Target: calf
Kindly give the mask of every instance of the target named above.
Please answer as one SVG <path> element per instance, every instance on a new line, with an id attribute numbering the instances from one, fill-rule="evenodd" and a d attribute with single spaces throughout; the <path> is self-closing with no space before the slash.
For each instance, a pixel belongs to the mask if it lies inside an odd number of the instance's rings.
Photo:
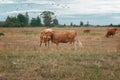
<path id="1" fill-rule="evenodd" d="M 47 46 L 47 44 L 49 48 L 50 37 L 45 34 L 48 32 L 52 32 L 54 30 L 52 29 L 45 29 L 41 31 L 40 36 L 40 48 L 43 42 L 44 44 L 45 42 L 45 46 Z"/>

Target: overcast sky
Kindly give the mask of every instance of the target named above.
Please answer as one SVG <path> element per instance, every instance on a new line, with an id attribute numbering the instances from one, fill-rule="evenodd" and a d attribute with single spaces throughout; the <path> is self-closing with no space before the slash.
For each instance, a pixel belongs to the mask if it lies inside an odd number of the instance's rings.
<path id="1" fill-rule="evenodd" d="M 64 24 L 70 24 L 70 22 L 72 22 L 79 25 L 80 21 L 84 21 L 85 24 L 88 20 L 91 24 L 103 24 L 101 25 L 108 24 L 112 24 L 110 23 L 116 24 L 120 24 L 120 0 L 65 0 L 67 1 L 63 0 L 0 0 L 0 21 L 1 21 L 5 20 L 8 15 L 12 16 L 16 16 L 19 13 L 23 13 L 28 12 L 30 17 L 30 18 L 38 16 L 42 12 L 47 10 L 54 12 L 59 21 L 59 23 Z"/>

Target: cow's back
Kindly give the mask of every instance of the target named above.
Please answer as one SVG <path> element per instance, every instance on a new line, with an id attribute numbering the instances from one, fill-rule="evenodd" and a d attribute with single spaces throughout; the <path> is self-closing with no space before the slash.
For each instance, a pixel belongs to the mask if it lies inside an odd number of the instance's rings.
<path id="1" fill-rule="evenodd" d="M 59 42 L 63 43 L 72 42 L 76 36 L 77 35 L 76 31 L 72 30 L 67 30 L 65 31 L 55 31 L 53 35 L 53 40 L 52 41 L 56 43 Z"/>

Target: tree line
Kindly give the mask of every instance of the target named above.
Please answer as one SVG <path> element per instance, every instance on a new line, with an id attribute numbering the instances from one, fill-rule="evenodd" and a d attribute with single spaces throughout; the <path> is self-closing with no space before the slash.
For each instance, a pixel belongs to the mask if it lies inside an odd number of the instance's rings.
<path id="1" fill-rule="evenodd" d="M 61 25 L 61 23 L 60 25 L 58 19 L 54 16 L 55 14 L 53 12 L 49 11 L 43 11 L 42 13 L 35 18 L 33 18 L 30 20 L 28 13 L 27 11 L 25 14 L 19 14 L 16 16 L 7 16 L 6 20 L 2 22 L 0 22 L 0 27 L 29 27 L 27 26 L 32 27 L 38 26 L 37 27 L 39 26 L 40 27 L 46 26 L 44 27 L 52 27 L 56 26 L 60 27 L 64 27 L 67 25 L 65 24 Z M 94 26 L 90 24 L 88 20 L 86 24 L 84 24 L 83 20 L 82 22 L 81 20 L 79 25 L 73 24 L 73 22 L 69 23 L 71 24 L 66 26 L 68 26 L 71 27 L 69 26 L 76 27 L 80 27 L 83 26 L 81 27 Z M 104 25 L 106 26 L 119 27 L 120 25 L 115 25 L 112 24 L 108 25 Z M 95 25 L 99 27 L 102 25 Z M 43 22 L 42 24 L 41 17 L 43 21 Z"/>
<path id="2" fill-rule="evenodd" d="M 0 26 L 3 27 L 29 27 L 27 26 L 33 27 L 38 26 L 42 27 L 43 26 L 50 27 L 59 25 L 58 21 L 56 17 L 54 19 L 53 16 L 54 18 L 54 13 L 50 11 L 45 11 L 43 12 L 35 18 L 32 18 L 31 21 L 27 12 L 24 14 L 19 14 L 16 16 L 7 16 L 6 20 L 1 22 L 0 21 Z M 42 24 L 41 18 L 43 18 L 43 22 Z M 39 17 L 40 16 L 42 17 Z"/>

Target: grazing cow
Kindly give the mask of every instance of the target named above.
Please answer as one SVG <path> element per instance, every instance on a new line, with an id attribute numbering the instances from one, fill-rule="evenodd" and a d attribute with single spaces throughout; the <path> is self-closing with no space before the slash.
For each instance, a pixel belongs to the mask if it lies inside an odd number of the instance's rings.
<path id="1" fill-rule="evenodd" d="M 5 34 L 1 32 L 0 31 L 0 36 L 4 36 Z"/>
<path id="2" fill-rule="evenodd" d="M 49 46 L 50 37 L 45 34 L 48 32 L 52 32 L 54 30 L 52 29 L 45 29 L 41 31 L 40 36 L 40 47 L 41 47 L 42 43 L 46 43 L 45 44 L 46 47 L 48 43 L 48 48 Z"/>
<path id="3" fill-rule="evenodd" d="M 90 29 L 86 29 L 82 31 L 85 33 L 90 33 L 91 30 Z"/>
<path id="4" fill-rule="evenodd" d="M 116 34 L 117 28 L 111 28 L 107 30 L 106 37 L 114 36 Z"/>
<path id="5" fill-rule="evenodd" d="M 68 43 L 68 41 L 71 45 L 73 42 L 74 46 L 74 49 L 76 49 L 76 44 L 75 43 L 76 39 L 75 39 L 77 35 L 77 32 L 74 30 L 68 30 L 64 31 L 55 31 L 47 32 L 45 33 L 48 39 L 48 37 L 49 37 L 51 41 L 52 42 L 56 44 L 58 48 L 59 43 Z M 80 44 L 81 44 L 81 43 L 80 42 Z"/>

